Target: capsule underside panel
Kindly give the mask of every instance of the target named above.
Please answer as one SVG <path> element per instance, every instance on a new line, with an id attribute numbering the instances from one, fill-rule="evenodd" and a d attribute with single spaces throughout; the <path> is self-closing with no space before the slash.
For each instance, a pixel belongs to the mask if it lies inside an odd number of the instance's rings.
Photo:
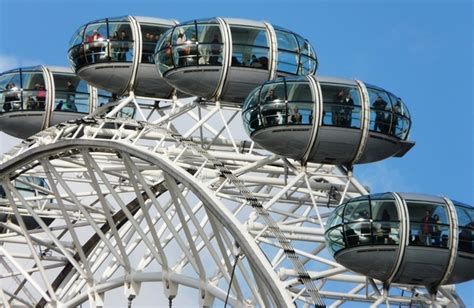
<path id="1" fill-rule="evenodd" d="M 0 115 L 0 130 L 11 136 L 18 138 L 25 139 L 34 134 L 41 131 L 43 122 L 44 111 L 20 111 L 16 112 L 11 112 L 4 114 Z"/>
<path id="2" fill-rule="evenodd" d="M 374 133 L 369 133 L 365 149 L 358 163 L 367 163 L 377 161 L 383 158 L 389 157 L 397 153 L 400 149 L 400 140 L 395 139 L 382 134 Z"/>
<path id="3" fill-rule="evenodd" d="M 296 125 L 294 126 L 287 126 L 270 128 L 256 132 L 252 137 L 254 141 L 263 147 L 271 150 L 276 154 L 283 155 L 290 158 L 296 159 L 302 157 L 307 145 L 307 141 L 310 137 L 311 133 L 311 126 L 306 126 Z M 289 155 L 288 153 L 288 149 L 293 149 Z"/>
<path id="4" fill-rule="evenodd" d="M 387 246 L 370 246 L 356 247 L 351 249 L 343 250 L 335 256 L 336 261 L 355 272 L 383 281 L 387 280 L 391 274 L 397 258 L 398 252 L 398 246 Z"/>
<path id="5" fill-rule="evenodd" d="M 249 68 L 231 67 L 227 76 L 225 85 L 220 98 L 224 101 L 237 102 L 238 105 L 242 105 L 247 95 L 257 86 L 268 80 L 269 72 L 265 70 L 251 69 Z"/>
<path id="6" fill-rule="evenodd" d="M 169 71 L 166 75 L 166 79 L 169 83 L 174 85 L 178 89 L 188 94 L 207 98 L 213 95 L 217 87 L 221 73 L 220 71 L 221 67 L 208 67 L 201 69 L 189 68 L 185 68 Z"/>
<path id="7" fill-rule="evenodd" d="M 355 155 L 358 147 L 361 135 L 361 130 L 335 127 L 323 126 L 319 128 L 319 130 L 315 146 L 312 149 L 308 157 L 308 161 L 314 161 L 333 164 L 343 164 L 351 161 Z"/>
<path id="8" fill-rule="evenodd" d="M 173 89 L 168 83 L 163 80 L 156 70 L 154 64 L 140 64 L 137 73 L 138 77 L 135 83 L 134 90 L 137 95 L 152 97 L 163 98 L 168 98 L 170 95 Z"/>
<path id="9" fill-rule="evenodd" d="M 132 64 L 128 63 L 117 63 L 112 65 L 108 63 L 103 64 L 99 64 L 86 66 L 80 69 L 77 74 L 80 78 L 85 80 L 89 83 L 94 86 L 108 91 L 112 93 L 121 94 L 125 91 L 131 76 L 132 72 Z"/>
<path id="10" fill-rule="evenodd" d="M 442 277 L 446 269 L 447 264 L 449 260 L 449 250 L 423 247 L 408 246 L 403 257 L 403 262 L 399 270 L 393 280 L 393 282 L 423 285 L 429 285 L 438 283 Z"/>
<path id="11" fill-rule="evenodd" d="M 473 279 L 474 259 L 474 255 L 463 252 L 458 252 L 455 265 L 452 273 L 447 282 L 449 284 L 459 283 Z"/>

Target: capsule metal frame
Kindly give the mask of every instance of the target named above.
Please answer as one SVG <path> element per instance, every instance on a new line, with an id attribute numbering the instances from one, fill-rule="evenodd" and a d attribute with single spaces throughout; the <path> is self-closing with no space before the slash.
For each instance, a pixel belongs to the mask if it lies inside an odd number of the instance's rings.
<path id="1" fill-rule="evenodd" d="M 56 124 L 70 120 L 77 119 L 95 111 L 99 104 L 106 104 L 110 98 L 110 94 L 97 89 L 90 85 L 80 80 L 69 68 L 40 65 L 40 66 L 20 68 L 7 71 L 0 74 L 0 78 L 11 75 L 13 80 L 18 76 L 19 83 L 15 89 L 7 89 L 7 86 L 0 91 L 0 103 L 4 112 L 0 112 L 0 130 L 12 136 L 24 139 L 31 135 Z M 75 83 L 75 90 L 68 90 L 63 84 L 63 88 L 57 92 L 58 85 L 55 84 L 55 76 L 58 78 L 65 78 Z M 36 74 L 41 74 L 40 82 L 43 89 L 37 89 L 33 87 L 31 77 Z M 41 90 L 44 94 L 44 101 L 41 99 L 41 107 L 36 100 L 37 107 L 32 107 L 30 100 L 37 97 Z M 63 98 L 63 103 L 71 103 L 76 109 L 66 110 L 57 107 Z M 87 88 L 87 92 L 82 92 L 77 89 L 82 82 Z M 6 101 L 9 95 L 15 95 L 15 99 Z M 85 104 L 75 104 L 79 101 L 87 102 Z M 9 110 L 4 109 L 6 104 L 10 106 Z M 80 105 L 84 110 L 77 109 L 77 105 Z M 67 102 L 71 96 L 73 102 Z M 77 97 L 81 94 L 81 98 Z"/>
<path id="2" fill-rule="evenodd" d="M 385 283 L 422 284 L 433 290 L 442 285 L 463 282 L 474 278 L 474 273 L 468 270 L 474 266 L 474 251 L 472 234 L 474 233 L 474 217 L 470 218 L 471 222 L 466 225 L 459 225 L 458 211 L 469 211 L 474 214 L 474 208 L 447 198 L 408 193 L 392 193 L 365 196 L 352 199 L 335 209 L 327 222 L 325 236 L 330 251 L 338 262 L 350 269 L 373 278 L 381 280 Z M 444 212 L 447 223 L 431 221 L 426 222 L 431 234 L 426 234 L 426 239 L 420 237 L 425 226 L 417 216 L 410 218 L 410 212 L 425 211 L 430 207 Z M 398 219 L 383 218 L 383 214 L 378 213 L 382 208 L 386 209 L 392 201 L 395 205 Z M 440 231 L 436 238 L 431 236 L 432 230 L 436 226 L 446 233 Z M 465 239 L 459 235 L 470 231 L 471 239 Z M 341 232 L 341 241 L 339 245 L 335 240 L 337 232 Z M 369 212 L 364 216 L 365 206 L 367 200 Z M 395 232 L 384 230 L 384 225 Z M 371 258 L 378 261 L 367 262 Z M 333 247 L 343 247 L 337 250 Z M 375 207 L 377 215 L 373 213 Z M 356 228 L 361 229 L 355 233 Z M 415 265 L 419 271 L 414 270 Z M 347 208 L 354 204 L 353 208 Z"/>
<path id="3" fill-rule="evenodd" d="M 69 63 L 78 76 L 95 86 L 106 90 L 119 96 L 133 94 L 139 96 L 157 98 L 169 98 L 173 92 L 173 88 L 164 81 L 156 71 L 153 61 L 153 53 L 155 49 L 156 41 L 153 42 L 153 47 L 145 53 L 144 46 L 152 42 L 145 42 L 141 26 L 159 29 L 164 28 L 171 28 L 179 23 L 175 20 L 135 16 L 126 16 L 114 18 L 108 18 L 92 21 L 80 27 L 72 37 L 68 53 Z M 100 41 L 88 42 L 88 38 L 92 36 L 88 31 L 96 26 L 105 25 L 106 33 L 100 37 Z M 113 26 L 117 26 L 115 33 L 121 31 L 118 25 L 127 25 L 127 39 L 118 37 L 110 33 Z"/>
<path id="4" fill-rule="evenodd" d="M 188 94 L 211 100 L 217 100 L 240 105 L 250 90 L 257 85 L 280 76 L 313 74 L 318 67 L 317 57 L 309 41 L 292 31 L 274 26 L 267 22 L 249 20 L 217 17 L 207 20 L 197 20 L 186 22 L 176 26 L 163 35 L 162 39 L 158 42 L 155 54 L 155 62 L 162 77 L 179 90 Z M 244 43 L 234 43 L 232 35 L 232 31 L 246 29 L 257 31 L 264 31 L 266 38 L 265 45 L 252 44 L 246 45 L 248 56 L 239 60 L 234 52 L 234 44 L 243 47 Z M 293 73 L 278 71 L 279 57 L 279 52 L 290 54 L 297 57 L 296 62 L 290 65 L 296 69 Z M 204 31 L 206 37 L 208 29 L 198 30 L 203 25 L 219 28 L 218 35 L 221 41 L 213 43 L 210 38 L 202 40 L 199 31 Z M 290 36 L 297 50 L 286 50 L 278 47 L 278 37 L 277 32 Z M 187 36 L 185 43 L 177 43 L 176 36 L 187 27 L 195 28 L 192 32 L 198 37 L 190 40 Z M 208 61 L 204 63 L 200 63 L 202 59 L 206 58 L 205 51 L 209 51 L 206 46 L 212 48 L 213 44 L 219 44 L 219 51 L 217 55 L 210 55 L 210 57 L 218 57 L 221 61 Z M 265 59 L 265 64 L 259 67 L 249 64 L 251 52 L 258 54 L 258 50 L 269 50 L 254 59 L 256 60 Z M 179 54 L 183 49 L 194 52 L 193 57 Z M 310 67 L 305 67 L 306 63 Z"/>
<path id="5" fill-rule="evenodd" d="M 269 81 L 258 87 L 247 97 L 242 110 L 244 125 L 251 139 L 264 148 L 279 155 L 306 162 L 351 165 L 376 161 L 392 156 L 401 157 L 414 146 L 414 142 L 408 141 L 411 124 L 411 119 L 405 105 L 397 98 L 403 106 L 404 114 L 397 115 L 397 122 L 399 117 L 409 124 L 399 136 L 389 131 L 394 124 L 388 124 L 386 132 L 378 131 L 370 125 L 377 122 L 371 118 L 371 113 L 381 112 L 391 117 L 395 114 L 392 109 L 379 110 L 371 107 L 368 87 L 363 81 L 309 75 L 297 77 L 285 77 Z M 322 120 L 333 112 L 326 110 L 321 85 L 325 87 L 344 88 L 350 88 L 356 91 L 361 105 L 344 106 L 331 103 L 342 110 L 348 107 L 360 111 L 359 125 L 353 126 L 349 122 L 343 125 L 327 124 Z M 289 103 L 296 105 L 311 105 L 311 114 L 305 116 L 306 120 L 298 124 L 290 123 Z M 309 97 L 305 100 L 289 102 L 289 85 L 297 83 L 309 85 L 309 89 L 305 95 Z M 268 125 L 268 117 L 264 115 L 264 108 L 270 109 L 272 104 L 281 104 L 284 108 L 280 114 L 286 121 L 273 121 L 279 124 Z M 263 98 L 263 89 L 272 88 L 278 90 L 279 85 L 285 88 L 279 91 L 284 93 L 285 97 L 268 103 Z M 395 96 L 389 92 L 374 86 L 370 86 L 370 91 L 379 91 L 387 96 Z M 258 118 L 259 123 L 256 128 L 252 128 L 252 118 Z M 332 148 L 338 145 L 345 146 L 344 150 Z M 257 115 L 251 113 L 256 111 Z"/>

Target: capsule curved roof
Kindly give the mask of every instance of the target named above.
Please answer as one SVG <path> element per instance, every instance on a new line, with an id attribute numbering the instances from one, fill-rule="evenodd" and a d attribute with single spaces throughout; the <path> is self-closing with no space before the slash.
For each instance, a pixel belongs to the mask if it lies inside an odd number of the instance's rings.
<path id="1" fill-rule="evenodd" d="M 323 76 L 313 76 L 320 82 L 327 83 L 331 83 L 349 85 L 357 85 L 357 84 L 356 80 L 337 77 Z M 276 83 L 281 82 L 284 80 L 283 79 L 287 81 L 308 81 L 308 76 L 290 76 L 286 77 L 282 77 L 278 78 L 275 80 L 271 80 L 264 84 L 271 83 Z"/>
<path id="2" fill-rule="evenodd" d="M 128 21 L 128 15 L 123 15 L 125 16 L 107 17 L 98 19 L 87 22 L 83 25 L 89 24 L 103 22 L 107 19 L 110 21 Z"/>
<path id="3" fill-rule="evenodd" d="M 134 18 L 139 22 L 157 24 L 168 25 L 173 26 L 178 24 L 178 22 L 176 20 L 172 19 L 167 19 L 151 17 L 143 16 L 130 16 Z"/>
<path id="4" fill-rule="evenodd" d="M 444 199 L 442 197 L 438 196 L 429 195 L 425 194 L 415 193 L 397 192 L 397 194 L 401 197 L 406 200 L 423 201 L 433 202 L 444 203 Z"/>
<path id="5" fill-rule="evenodd" d="M 230 18 L 223 18 L 228 24 L 233 25 L 238 25 L 256 27 L 265 28 L 265 23 L 262 21 L 258 21 L 246 19 Z"/>
<path id="6" fill-rule="evenodd" d="M 59 73 L 69 73 L 73 74 L 73 73 L 72 69 L 68 67 L 56 66 L 45 66 L 49 69 L 54 73 L 56 72 Z"/>
<path id="7" fill-rule="evenodd" d="M 69 73 L 73 74 L 73 72 L 69 67 L 55 66 L 42 65 L 38 65 L 36 66 L 20 67 L 12 69 L 2 72 L 0 72 L 0 74 L 4 74 L 11 73 L 19 72 L 20 68 L 23 71 L 30 71 L 28 72 L 35 71 L 42 71 L 41 67 L 44 66 L 46 67 L 54 73 Z"/>
<path id="8" fill-rule="evenodd" d="M 357 82 L 353 79 L 349 79 L 340 77 L 324 76 L 316 76 L 316 78 L 319 82 L 332 83 L 342 84 L 357 85 Z"/>

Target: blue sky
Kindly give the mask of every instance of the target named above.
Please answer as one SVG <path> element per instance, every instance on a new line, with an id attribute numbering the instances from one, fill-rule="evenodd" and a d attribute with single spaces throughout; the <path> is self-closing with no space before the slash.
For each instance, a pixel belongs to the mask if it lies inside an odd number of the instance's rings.
<path id="1" fill-rule="evenodd" d="M 411 137 L 417 144 L 405 157 L 389 159 L 378 163 L 356 167 L 355 175 L 363 183 L 371 186 L 373 192 L 390 191 L 411 191 L 446 196 L 473 205 L 474 201 L 473 179 L 474 163 L 473 146 L 474 142 L 473 105 L 474 100 L 473 79 L 473 24 L 474 14 L 472 1 L 451 0 L 345 1 L 201 1 L 144 1 L 140 0 L 80 1 L 0 0 L 0 70 L 32 64 L 68 65 L 66 56 L 70 37 L 79 26 L 93 19 L 125 15 L 135 15 L 173 18 L 181 21 L 215 16 L 244 18 L 262 20 L 293 30 L 311 41 L 317 53 L 320 65 L 318 74 L 354 78 L 385 88 L 403 98 L 413 117 Z M 474 282 L 459 286 L 468 307 L 474 307 Z M 15 142 L 0 132 L 0 152 L 6 152 Z"/>

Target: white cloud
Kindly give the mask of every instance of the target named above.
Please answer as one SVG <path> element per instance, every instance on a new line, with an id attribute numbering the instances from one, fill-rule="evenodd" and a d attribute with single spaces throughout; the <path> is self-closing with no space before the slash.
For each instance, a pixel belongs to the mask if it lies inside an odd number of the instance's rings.
<path id="1" fill-rule="evenodd" d="M 404 176 L 398 169 L 390 166 L 389 162 L 383 161 L 365 165 L 355 168 L 355 177 L 365 186 L 369 187 L 371 193 L 376 193 L 396 191 L 397 192 L 412 191 L 414 188 L 410 188 Z"/>
<path id="2" fill-rule="evenodd" d="M 0 72 L 4 72 L 4 71 L 16 68 L 23 67 L 38 65 L 43 64 L 42 60 L 36 59 L 24 59 L 16 58 L 18 57 L 12 55 L 0 54 Z"/>

